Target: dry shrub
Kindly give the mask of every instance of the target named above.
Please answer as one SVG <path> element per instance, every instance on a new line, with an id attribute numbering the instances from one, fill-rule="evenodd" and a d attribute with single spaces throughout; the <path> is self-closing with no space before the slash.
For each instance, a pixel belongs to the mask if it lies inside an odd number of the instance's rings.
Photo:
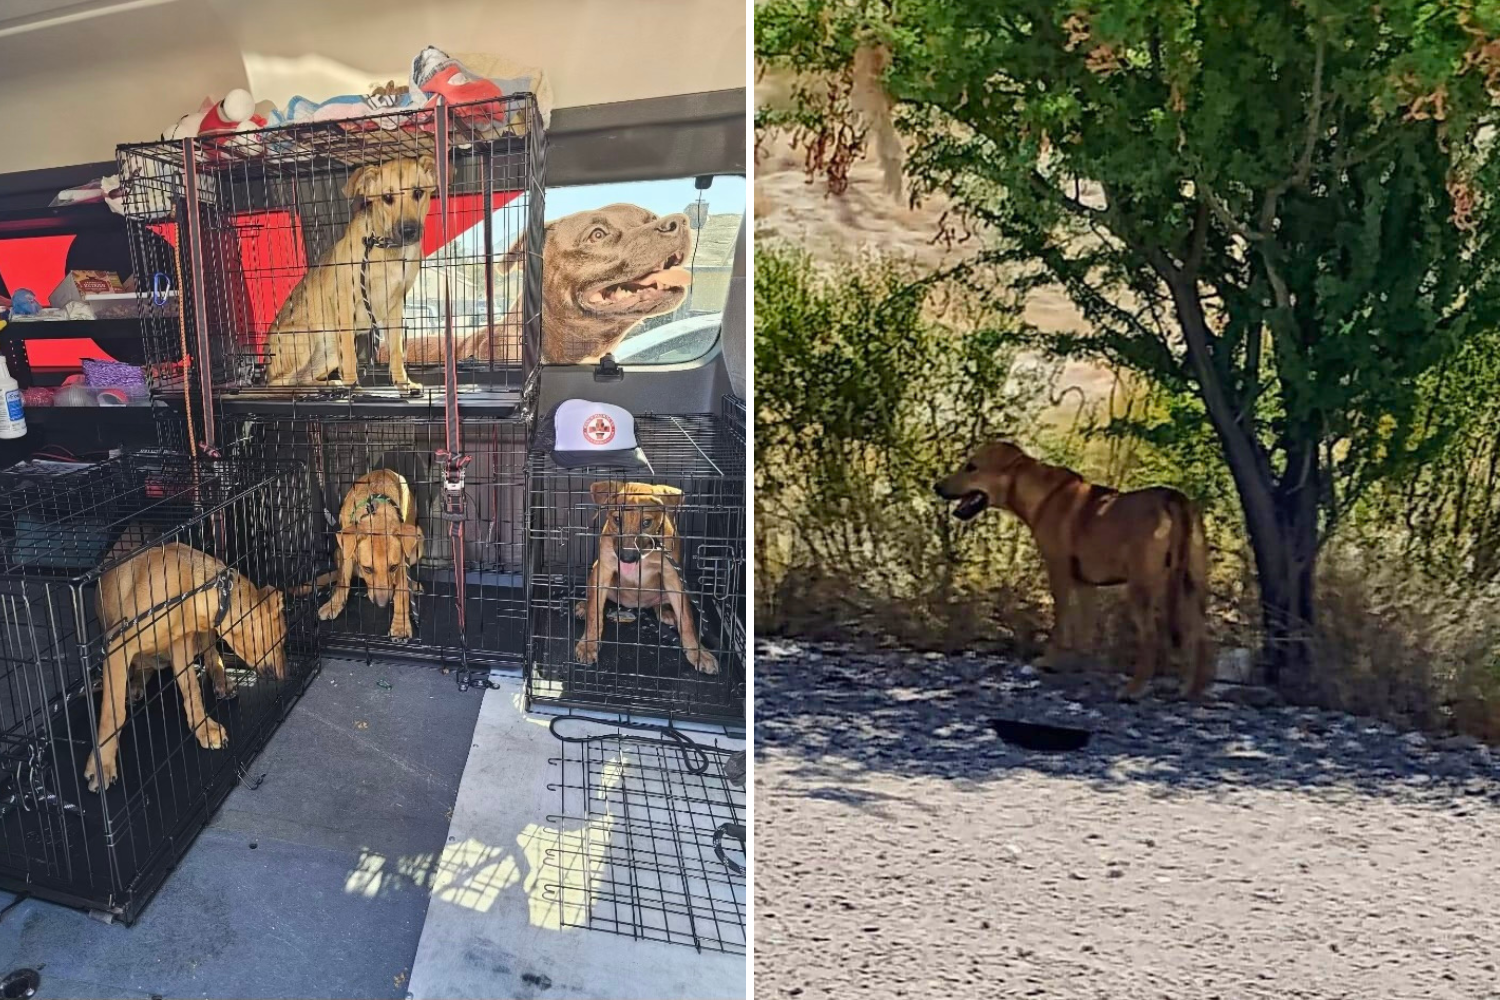
<path id="1" fill-rule="evenodd" d="M 1393 556 L 1396 545 L 1349 544 L 1330 545 L 1324 552 L 1319 582 L 1318 634 L 1315 638 L 1315 697 L 1329 706 L 1427 729 L 1454 730 L 1492 741 L 1500 740 L 1500 585 L 1479 586 L 1438 580 L 1424 574 L 1421 568 Z"/>

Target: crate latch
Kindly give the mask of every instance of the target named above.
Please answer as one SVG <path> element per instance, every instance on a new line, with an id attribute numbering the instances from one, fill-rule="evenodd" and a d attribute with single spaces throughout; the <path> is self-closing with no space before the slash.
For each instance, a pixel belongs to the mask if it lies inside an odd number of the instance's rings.
<path id="1" fill-rule="evenodd" d="M 465 470 L 472 460 L 472 456 L 459 453 L 452 453 L 445 450 L 436 450 L 436 457 L 444 464 L 442 485 L 443 489 L 442 516 L 444 520 L 461 522 L 466 520 Z"/>

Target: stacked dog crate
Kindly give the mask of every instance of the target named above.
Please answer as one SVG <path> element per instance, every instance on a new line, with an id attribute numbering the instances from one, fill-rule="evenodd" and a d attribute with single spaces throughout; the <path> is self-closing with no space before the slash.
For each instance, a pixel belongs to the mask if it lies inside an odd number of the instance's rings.
<path id="1" fill-rule="evenodd" d="M 39 463 L 0 475 L 0 887 L 84 907 L 109 919 L 132 921 L 235 784 L 317 669 L 315 606 L 295 593 L 311 571 L 310 539 L 294 526 L 309 523 L 311 497 L 293 469 L 269 472 L 231 463 L 143 453 L 68 472 Z"/>
<path id="2" fill-rule="evenodd" d="M 326 652 L 399 656 L 478 666 L 520 663 L 524 647 L 525 415 L 539 345 L 545 141 L 533 96 L 518 96 L 332 121 L 305 122 L 222 138 L 121 147 L 119 161 L 143 257 L 152 233 L 166 236 L 179 251 L 190 310 L 181 318 L 146 318 L 154 389 L 177 405 L 162 430 L 163 442 L 182 450 L 221 454 L 263 469 L 291 460 L 303 465 L 313 497 L 313 563 Z M 390 534 L 372 534 L 374 523 L 398 525 Z"/>

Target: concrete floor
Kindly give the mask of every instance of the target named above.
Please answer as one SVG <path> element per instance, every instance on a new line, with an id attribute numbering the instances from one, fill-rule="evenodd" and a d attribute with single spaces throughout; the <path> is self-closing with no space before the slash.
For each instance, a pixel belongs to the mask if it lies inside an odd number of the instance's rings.
<path id="1" fill-rule="evenodd" d="M 266 777 L 258 789 L 237 788 L 133 927 L 104 925 L 75 910 L 28 899 L 0 920 L 0 974 L 20 966 L 41 970 L 40 998 L 149 997 L 404 997 L 429 897 L 419 878 L 399 876 L 394 858 L 413 872 L 442 850 L 481 699 L 477 691 L 460 694 L 453 679 L 430 666 L 330 660 L 250 769 Z M 367 873 L 378 868 L 391 873 L 373 887 Z M 12 899 L 0 892 L 0 907 Z"/>
<path id="2" fill-rule="evenodd" d="M 742 998 L 747 994 L 745 957 L 561 926 L 554 905 L 543 900 L 546 849 L 560 835 L 547 821 L 559 808 L 554 759 L 561 745 L 549 734 L 546 717 L 522 713 L 519 678 L 495 690 L 458 692 L 456 683 L 431 666 L 330 660 L 250 770 L 266 777 L 258 789 L 237 788 L 133 927 L 106 926 L 77 911 L 28 899 L 0 919 L 0 975 L 19 966 L 41 970 L 39 998 L 260 997 L 353 997 Z"/>
<path id="3" fill-rule="evenodd" d="M 549 819 L 559 812 L 558 771 L 552 763 L 563 747 L 546 728 L 550 717 L 522 712 L 522 683 L 518 678 L 487 692 L 474 730 L 473 747 L 463 781 L 412 972 L 411 991 L 417 998 L 528 997 L 565 998 L 745 998 L 747 961 L 742 956 L 562 925 L 557 903 L 548 899 L 545 886 L 559 876 L 545 861 L 561 839 L 578 832 L 558 829 Z M 737 749 L 744 743 L 719 736 L 719 745 Z M 714 737 L 696 733 L 693 738 L 709 743 Z"/>

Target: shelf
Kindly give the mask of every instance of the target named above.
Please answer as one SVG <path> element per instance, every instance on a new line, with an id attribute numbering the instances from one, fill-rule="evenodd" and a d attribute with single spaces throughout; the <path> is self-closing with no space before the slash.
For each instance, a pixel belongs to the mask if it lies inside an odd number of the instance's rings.
<path id="1" fill-rule="evenodd" d="M 125 339 L 139 341 L 142 336 L 142 324 L 140 318 L 116 319 L 35 321 L 23 320 L 9 322 L 0 333 L 0 340 L 46 340 L 84 338 L 101 341 Z"/>
<path id="2" fill-rule="evenodd" d="M 74 234 L 85 231 L 124 228 L 124 219 L 110 210 L 102 201 L 78 205 L 0 210 L 0 239 Z"/>

